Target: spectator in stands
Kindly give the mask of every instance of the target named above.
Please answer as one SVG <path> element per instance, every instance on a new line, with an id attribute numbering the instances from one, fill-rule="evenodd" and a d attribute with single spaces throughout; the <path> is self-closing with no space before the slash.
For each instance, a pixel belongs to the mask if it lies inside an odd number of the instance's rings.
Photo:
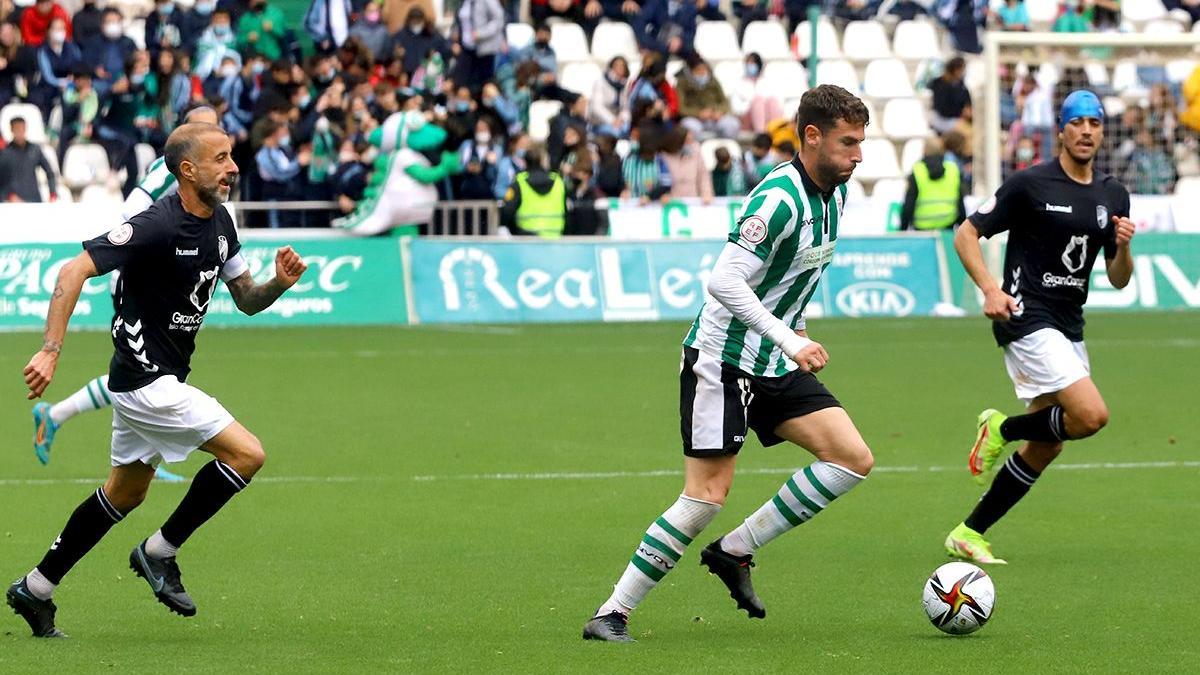
<path id="1" fill-rule="evenodd" d="M 506 45 L 506 15 L 498 0 L 463 0 L 455 16 L 455 24 L 452 34 L 452 53 L 456 56 L 457 68 L 455 75 L 456 81 L 479 86 L 494 76 L 496 57 Z"/>
<path id="2" fill-rule="evenodd" d="M 1031 27 L 1031 20 L 1024 0 L 1004 0 L 1003 4 L 996 9 L 995 16 L 1000 28 L 1007 31 L 1029 31 Z"/>
<path id="3" fill-rule="evenodd" d="M 936 15 L 942 22 L 949 34 L 955 51 L 976 54 L 983 52 L 979 36 L 979 31 L 986 24 L 988 1 L 984 0 L 940 0 L 934 10 Z"/>
<path id="4" fill-rule="evenodd" d="M 287 124 L 273 122 L 267 129 L 267 134 L 260 149 L 255 156 L 256 167 L 262 182 L 262 200 L 267 201 L 287 201 L 295 199 L 299 196 L 298 183 L 297 179 L 302 168 L 308 165 L 311 154 L 303 150 L 294 157 L 289 151 L 291 140 Z M 296 223 L 295 213 L 283 213 L 272 209 L 268 217 L 269 227 L 276 228 Z"/>
<path id="5" fill-rule="evenodd" d="M 1156 140 L 1161 141 L 1169 153 L 1173 150 L 1178 129 L 1178 119 L 1176 99 L 1169 85 L 1164 83 L 1158 83 L 1151 86 L 1148 101 L 1147 127 L 1152 130 Z"/>
<path id="6" fill-rule="evenodd" d="M 942 138 L 946 152 L 946 157 L 955 161 L 958 165 L 963 187 L 964 194 L 971 194 L 973 187 L 973 145 L 970 137 L 958 129 L 953 129 L 945 134 Z"/>
<path id="7" fill-rule="evenodd" d="M 637 199 L 642 205 L 659 200 L 665 201 L 670 198 L 671 184 L 671 176 L 668 166 L 660 153 L 662 128 L 656 124 L 645 122 L 636 131 L 636 142 L 623 162 L 623 175 L 626 188 L 621 199 Z"/>
<path id="8" fill-rule="evenodd" d="M 478 116 L 478 105 L 471 93 L 469 87 L 462 85 L 455 88 L 453 98 L 447 101 L 447 120 L 462 130 L 473 130 Z"/>
<path id="9" fill-rule="evenodd" d="M 33 6 L 27 8 L 22 12 L 20 22 L 21 33 L 24 44 L 32 48 L 38 47 L 44 42 L 51 23 L 55 19 L 60 19 L 65 23 L 70 22 L 70 15 L 63 7 L 52 0 L 38 0 Z M 69 28 L 67 38 L 71 39 L 71 32 Z"/>
<path id="10" fill-rule="evenodd" d="M 647 101 L 661 104 L 662 116 L 665 121 L 675 120 L 679 114 L 679 101 L 677 93 L 666 77 L 666 58 L 654 52 L 647 54 L 638 77 L 630 87 L 628 99 L 631 111 L 631 124 L 636 125 L 640 119 L 632 113 L 640 102 Z"/>
<path id="11" fill-rule="evenodd" d="M 503 146 L 494 137 L 491 125 L 487 118 L 479 117 L 474 124 L 473 136 L 462 142 L 458 150 L 460 162 L 463 172 L 458 178 L 454 198 L 466 200 L 480 200 L 493 198 L 500 162 L 503 157 Z"/>
<path id="12" fill-rule="evenodd" d="M 151 74 L 147 77 L 147 86 L 157 105 L 164 132 L 174 129 L 178 117 L 190 102 L 192 93 L 190 79 L 182 66 L 181 59 L 182 53 L 165 49 L 160 51 Z"/>
<path id="13" fill-rule="evenodd" d="M 862 20 L 869 20 L 874 18 L 878 14 L 882 0 L 844 0 L 835 4 L 834 11 L 834 16 L 847 21 Z"/>
<path id="14" fill-rule="evenodd" d="M 18 116 L 10 119 L 11 141 L 5 148 L 0 149 L 0 200 L 7 202 L 42 202 L 35 169 L 41 168 L 46 177 L 51 202 L 57 199 L 57 186 L 54 173 L 40 146 L 28 142 L 26 135 L 26 121 Z"/>
<path id="15" fill-rule="evenodd" d="M 412 76 L 433 50 L 439 53 L 443 61 L 449 62 L 451 55 L 450 45 L 442 35 L 432 25 L 423 8 L 419 5 L 413 5 L 409 10 L 405 24 L 392 38 L 393 51 L 396 46 L 404 48 L 404 71 Z"/>
<path id="16" fill-rule="evenodd" d="M 193 73 L 202 79 L 208 78 L 213 72 L 227 57 L 236 55 L 239 65 L 242 60 L 237 48 L 237 38 L 232 27 L 232 19 L 228 10 L 220 9 L 213 12 L 209 26 L 203 31 L 197 40 L 193 69 Z"/>
<path id="17" fill-rule="evenodd" d="M 588 103 L 586 97 L 579 96 L 568 106 L 564 106 L 549 122 L 549 134 L 546 149 L 551 168 L 558 167 L 567 153 L 565 138 L 568 127 L 574 126 L 583 129 L 587 129 L 587 117 Z"/>
<path id="18" fill-rule="evenodd" d="M 331 182 L 332 186 L 333 199 L 338 202 L 338 209 L 343 214 L 348 214 L 352 212 L 363 195 L 369 175 L 369 167 L 361 159 L 359 149 L 351 139 L 345 139 L 339 148 L 338 163 Z"/>
<path id="19" fill-rule="evenodd" d="M 570 124 L 564 129 L 562 145 L 562 156 L 557 165 L 558 171 L 565 181 L 569 198 L 576 199 L 583 197 L 590 188 L 594 171 L 594 164 L 591 152 L 587 143 L 587 131 L 583 125 L 575 124 Z"/>
<path id="20" fill-rule="evenodd" d="M 693 52 L 693 44 L 696 28 L 696 7 L 694 2 L 674 0 L 645 0 L 633 26 L 640 47 L 645 51 L 653 51 L 663 55 L 684 57 Z"/>
<path id="21" fill-rule="evenodd" d="M 966 61 L 960 56 L 955 56 L 947 62 L 942 75 L 930 82 L 929 87 L 933 95 L 931 125 L 940 135 L 945 133 L 959 124 L 961 119 L 968 115 L 972 104 L 970 93 L 964 82 Z"/>
<path id="22" fill-rule="evenodd" d="M 1121 21 L 1121 0 L 1088 0 L 1087 5 L 1083 12 L 1083 16 L 1096 31 L 1115 31 L 1119 28 Z"/>
<path id="23" fill-rule="evenodd" d="M 677 125 L 667 133 L 662 146 L 662 156 L 667 166 L 671 181 L 670 197 L 675 199 L 690 198 L 698 198 L 705 204 L 711 203 L 714 195 L 711 175 L 705 166 L 699 144 L 695 141 L 692 131 L 681 125 Z"/>
<path id="24" fill-rule="evenodd" d="M 237 138 L 240 143 L 248 140 L 250 126 L 253 122 L 253 102 L 248 92 L 253 89 L 252 79 L 253 75 L 251 70 L 254 62 L 240 63 L 238 54 L 234 52 L 227 55 L 222 62 L 219 72 L 215 74 L 219 79 L 218 94 L 228 102 L 228 109 L 221 117 L 222 125 L 226 131 Z"/>
<path id="25" fill-rule="evenodd" d="M 1084 33 L 1092 31 L 1092 25 L 1081 11 L 1081 0 L 1065 0 L 1061 13 L 1052 26 L 1052 32 L 1071 33 Z"/>
<path id="26" fill-rule="evenodd" d="M 71 20 L 73 39 L 79 46 L 90 40 L 101 35 L 102 13 L 97 6 L 97 0 L 84 0 L 82 7 L 76 12 Z"/>
<path id="27" fill-rule="evenodd" d="M 773 145 L 771 136 L 766 133 L 759 133 L 754 138 L 750 147 L 745 153 L 742 159 L 744 176 L 746 184 L 756 184 L 764 178 L 775 166 L 775 158 L 772 151 Z"/>
<path id="28" fill-rule="evenodd" d="M 405 27 L 410 25 L 411 19 L 411 9 L 420 8 L 425 21 L 432 23 L 436 21 L 438 17 L 432 0 L 383 0 L 382 7 L 383 18 L 389 32 L 394 35 Z"/>
<path id="29" fill-rule="evenodd" d="M 77 44 L 68 39 L 67 22 L 60 18 L 51 21 L 46 40 L 38 50 L 37 55 L 39 78 L 31 93 L 31 101 L 38 105 L 42 112 L 43 119 L 49 119 L 50 112 L 59 102 L 70 81 L 71 74 L 83 64 L 82 54 Z"/>
<path id="30" fill-rule="evenodd" d="M 127 196 L 136 186 L 138 179 L 138 168 L 134 148 L 138 142 L 148 142 L 160 150 L 165 140 L 152 96 L 145 86 L 150 67 L 148 52 L 135 50 L 129 57 L 121 71 L 121 75 L 112 85 L 108 92 L 101 94 L 101 110 L 94 124 L 94 138 L 104 145 L 114 171 L 123 168 L 127 171 L 122 193 Z"/>
<path id="31" fill-rule="evenodd" d="M 124 74 L 125 65 L 137 48 L 134 42 L 123 34 L 121 12 L 113 7 L 108 7 L 104 10 L 102 18 L 101 35 L 81 45 L 83 59 L 88 66 L 93 68 L 94 76 L 93 85 L 99 94 L 104 95 Z"/>
<path id="32" fill-rule="evenodd" d="M 739 116 L 742 128 L 757 133 L 764 132 L 771 121 L 786 117 L 779 98 L 775 93 L 760 86 L 763 67 L 761 56 L 754 51 L 745 55 L 743 76 L 733 92 L 729 92 L 730 109 L 733 114 Z"/>
<path id="33" fill-rule="evenodd" d="M 514 135 L 520 133 L 524 127 L 521 122 L 520 113 L 516 105 L 503 96 L 496 82 L 487 82 L 483 87 L 480 98 L 480 108 L 481 114 L 487 115 L 498 121 L 503 127 L 504 135 Z"/>
<path id="34" fill-rule="evenodd" d="M 1021 137 L 1017 141 L 1013 155 L 1011 172 L 1021 171 L 1031 167 L 1038 163 L 1037 147 L 1032 138 L 1028 137 Z"/>
<path id="35" fill-rule="evenodd" d="M 589 22 L 598 22 L 601 18 L 624 23 L 634 25 L 641 10 L 642 0 L 584 0 L 584 12 L 585 20 Z"/>
<path id="36" fill-rule="evenodd" d="M 1177 177 L 1173 159 L 1167 151 L 1163 140 L 1152 135 L 1149 128 L 1143 125 L 1136 133 L 1134 150 L 1129 161 L 1129 166 L 1123 181 L 1132 194 L 1166 195 L 1172 194 Z"/>
<path id="37" fill-rule="evenodd" d="M 566 228 L 567 198 L 565 183 L 556 172 L 546 170 L 544 153 L 538 148 L 529 148 L 526 157 L 527 170 L 517 174 L 513 184 L 506 193 L 504 202 L 500 210 L 500 221 L 513 235 L 529 235 L 547 238 L 559 238 Z"/>
<path id="38" fill-rule="evenodd" d="M 1200 0 L 1162 0 L 1165 9 L 1169 11 L 1174 10 L 1181 10 L 1185 12 L 1190 16 L 1193 23 L 1200 20 Z"/>
<path id="39" fill-rule="evenodd" d="M 716 162 L 711 173 L 711 180 L 714 197 L 737 197 L 746 195 L 746 187 L 743 173 L 739 165 L 726 147 L 722 146 L 716 149 L 714 154 Z"/>
<path id="40" fill-rule="evenodd" d="M 582 25 L 589 24 L 593 29 L 596 22 L 589 20 L 585 15 L 582 0 L 530 0 L 529 8 L 532 23 L 536 25 L 544 23 L 551 17 L 565 19 L 570 22 Z"/>
<path id="41" fill-rule="evenodd" d="M 526 133 L 519 131 L 510 135 L 507 144 L 506 151 L 498 164 L 496 179 L 493 191 L 494 199 L 503 200 L 507 191 L 512 185 L 516 175 L 527 168 L 525 159 L 532 142 Z"/>
<path id="42" fill-rule="evenodd" d="M 24 93 L 19 91 L 18 82 L 23 81 L 27 83 L 31 81 L 37 71 L 36 50 L 22 44 L 21 34 L 16 25 L 11 23 L 0 23 L 0 106 L 5 105 L 18 95 Z"/>
<path id="43" fill-rule="evenodd" d="M 594 182 L 598 197 L 619 198 L 625 190 L 625 185 L 622 167 L 622 159 L 616 149 L 617 137 L 607 134 L 599 134 L 595 139 L 597 153 Z"/>
<path id="44" fill-rule="evenodd" d="M 284 60 L 278 60 L 271 64 L 269 72 L 261 81 L 261 90 L 255 104 L 254 117 L 261 117 L 265 112 L 281 105 L 286 106 L 290 104 L 291 96 L 294 86 L 292 75 L 291 63 Z"/>
<path id="45" fill-rule="evenodd" d="M 175 7 L 174 0 L 156 0 L 155 9 L 144 18 L 144 43 L 152 58 L 156 58 L 158 53 L 163 49 L 176 49 L 181 47 L 183 43 L 181 25 L 183 21 L 183 12 L 177 12 Z"/>
<path id="46" fill-rule="evenodd" d="M 628 63 L 623 56 L 616 56 L 611 59 L 602 77 L 595 82 L 589 101 L 588 122 L 596 133 L 620 137 L 627 133 L 629 122 L 629 113 L 627 83 L 630 72 Z"/>
<path id="47" fill-rule="evenodd" d="M 386 26 L 383 22 L 381 7 L 378 2 L 373 1 L 368 3 L 358 19 L 349 29 L 349 36 L 358 38 L 370 52 L 376 61 L 380 61 L 389 55 L 392 38 Z"/>
<path id="48" fill-rule="evenodd" d="M 267 0 L 250 0 L 248 4 L 249 10 L 239 18 L 237 32 L 237 44 L 239 49 L 245 53 L 252 49 L 255 53 L 260 54 L 272 62 L 282 57 L 284 52 L 283 43 L 285 37 L 286 23 L 282 11 L 273 5 L 268 5 Z"/>
<path id="49" fill-rule="evenodd" d="M 198 40 L 211 23 L 211 19 L 216 10 L 217 4 L 216 0 L 196 0 L 191 9 L 176 10 L 181 15 L 179 24 L 181 33 L 181 48 L 190 53 L 194 52 Z"/>
<path id="50" fill-rule="evenodd" d="M 946 156 L 942 141 L 935 136 L 926 140 L 924 157 L 915 164 L 909 178 L 900 216 L 900 229 L 924 231 L 954 228 L 966 219 L 963 184 L 959 166 L 953 159 Z"/>
<path id="51" fill-rule="evenodd" d="M 82 66 L 73 74 L 72 83 L 63 94 L 63 120 L 59 146 L 59 164 L 62 165 L 66 150 L 75 139 L 91 142 L 94 130 L 93 125 L 100 108 L 99 96 L 92 85 L 92 71 L 86 66 Z"/>
<path id="52" fill-rule="evenodd" d="M 514 57 L 517 62 L 535 62 L 539 68 L 537 79 L 537 84 L 534 91 L 535 98 L 557 100 L 568 104 L 576 98 L 577 93 L 569 91 L 558 85 L 557 76 L 558 67 L 556 54 L 550 43 L 552 33 L 548 24 L 540 23 L 535 26 L 534 38 L 531 44 Z"/>
<path id="53" fill-rule="evenodd" d="M 732 114 L 729 101 L 720 83 L 713 77 L 710 66 L 696 54 L 689 57 L 688 68 L 679 75 L 676 84 L 678 93 L 681 124 L 688 128 L 697 138 L 707 138 L 715 136 L 726 138 L 736 138 L 741 125 L 737 117 Z"/>
<path id="54" fill-rule="evenodd" d="M 1055 118 L 1050 90 L 1038 82 L 1036 69 L 1032 69 L 1026 76 L 1019 78 L 1016 84 L 1015 96 L 1020 114 L 1020 132 L 1017 136 L 1031 136 L 1039 146 L 1038 158 L 1049 158 L 1052 154 L 1055 137 Z"/>

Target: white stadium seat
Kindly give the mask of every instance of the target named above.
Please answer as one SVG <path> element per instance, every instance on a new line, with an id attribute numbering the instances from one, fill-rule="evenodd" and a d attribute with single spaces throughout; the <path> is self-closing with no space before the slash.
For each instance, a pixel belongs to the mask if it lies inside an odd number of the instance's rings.
<path id="1" fill-rule="evenodd" d="M 725 21 L 703 21 L 698 23 L 695 34 L 694 43 L 697 53 L 707 61 L 712 62 L 722 60 L 742 59 L 742 53 L 738 45 L 736 32 L 731 24 Z"/>
<path id="2" fill-rule="evenodd" d="M 924 138 L 931 133 L 927 119 L 927 113 L 924 105 L 919 99 L 913 98 L 890 99 L 884 107 L 883 116 L 883 131 L 889 137 L 896 140 L 905 140 L 911 138 Z"/>
<path id="3" fill-rule="evenodd" d="M 130 38 L 140 50 L 145 49 L 145 18 L 134 18 L 127 22 L 124 29 L 124 35 Z"/>
<path id="4" fill-rule="evenodd" d="M 554 51 L 559 63 L 566 63 L 588 61 L 592 60 L 584 30 L 577 24 L 560 22 L 551 24 L 551 39 L 550 44 Z"/>
<path id="5" fill-rule="evenodd" d="M 740 84 L 744 75 L 745 67 L 743 61 L 720 61 L 712 65 L 713 75 L 720 84 L 727 96 L 732 96 L 736 89 Z"/>
<path id="6" fill-rule="evenodd" d="M 567 90 L 579 93 L 590 97 L 594 85 L 603 75 L 602 67 L 591 61 L 583 62 L 569 63 L 562 67 L 559 82 L 560 86 Z"/>
<path id="7" fill-rule="evenodd" d="M 1186 80 L 1200 63 L 1198 61 L 1187 59 L 1169 61 L 1166 65 L 1166 69 L 1168 80 L 1173 83 L 1179 83 Z"/>
<path id="8" fill-rule="evenodd" d="M 1093 61 L 1084 64 L 1083 68 L 1090 84 L 1093 86 L 1102 86 L 1109 84 L 1109 77 L 1108 68 L 1102 63 Z"/>
<path id="9" fill-rule="evenodd" d="M 887 139 L 868 138 L 863 142 L 862 147 L 863 160 L 854 171 L 854 177 L 866 182 L 871 182 L 887 178 L 897 178 L 902 176 L 893 143 Z"/>
<path id="10" fill-rule="evenodd" d="M 82 203 L 88 203 L 98 205 L 106 204 L 111 205 L 120 205 L 123 201 L 120 191 L 112 191 L 107 185 L 96 184 L 86 186 L 82 191 L 78 201 Z"/>
<path id="11" fill-rule="evenodd" d="M 795 61 L 774 61 L 765 64 L 759 84 L 759 91 L 775 92 L 777 98 L 782 99 L 784 94 L 802 94 L 808 87 L 808 77 L 806 69 L 799 63 Z"/>
<path id="12" fill-rule="evenodd" d="M 746 27 L 742 40 L 742 54 L 748 54 L 755 51 L 764 61 L 777 60 L 789 60 L 794 58 L 790 49 L 786 31 L 783 25 L 777 21 L 752 21 Z"/>
<path id="13" fill-rule="evenodd" d="M 1102 101 L 1106 115 L 1110 118 L 1117 118 L 1124 113 L 1127 108 L 1126 103 L 1120 97 L 1114 96 L 1107 96 Z"/>
<path id="14" fill-rule="evenodd" d="M 861 90 L 857 72 L 853 65 L 849 61 L 841 60 L 823 60 L 818 63 L 816 80 L 818 84 L 832 84 L 840 86 L 856 94 Z"/>
<path id="15" fill-rule="evenodd" d="M 826 19 L 821 19 L 817 25 L 817 55 L 819 59 L 841 59 L 843 54 L 837 32 L 832 23 Z M 796 56 L 802 59 L 807 59 L 812 53 L 812 39 L 810 23 L 806 20 L 798 24 L 793 34 L 796 45 Z"/>
<path id="16" fill-rule="evenodd" d="M 924 155 L 926 138 L 912 138 L 906 141 L 901 151 L 900 163 L 903 173 L 907 174 L 911 172 L 912 168 Z"/>
<path id="17" fill-rule="evenodd" d="M 12 137 L 10 125 L 13 117 L 22 117 L 26 123 L 26 139 L 32 143 L 43 143 L 47 142 L 45 126 L 40 109 L 35 105 L 28 103 L 9 103 L 0 110 L 0 134 L 6 143 L 11 141 Z"/>
<path id="18" fill-rule="evenodd" d="M 618 156 L 624 159 L 628 156 L 632 145 L 630 140 L 622 138 L 617 140 L 615 147 L 615 151 Z"/>
<path id="19" fill-rule="evenodd" d="M 522 23 L 509 23 L 506 27 L 506 40 L 511 51 L 514 50 L 522 49 L 528 46 L 533 42 L 534 36 L 534 31 L 531 25 Z"/>
<path id="20" fill-rule="evenodd" d="M 868 113 L 869 124 L 866 129 L 866 138 L 884 138 L 885 136 L 883 129 L 882 121 L 871 99 L 867 98 L 862 100 L 867 109 Z"/>
<path id="21" fill-rule="evenodd" d="M 629 24 L 621 22 L 604 22 L 598 25 L 593 36 L 592 51 L 593 59 L 606 66 L 611 59 L 617 56 L 622 56 L 629 60 L 637 59 L 639 52 L 635 34 Z"/>
<path id="22" fill-rule="evenodd" d="M 1165 18 L 1168 13 L 1160 0 L 1127 0 L 1121 3 L 1122 19 L 1136 23 L 1142 23 Z"/>
<path id="23" fill-rule="evenodd" d="M 1032 23 L 1038 26 L 1047 27 L 1054 22 L 1058 15 L 1059 9 L 1059 0 L 1026 0 L 1026 7 Z"/>
<path id="24" fill-rule="evenodd" d="M 857 63 L 862 63 L 880 59 L 892 58 L 892 52 L 890 43 L 882 23 L 872 20 L 865 21 L 852 21 L 847 24 L 842 37 L 846 58 Z"/>
<path id="25" fill-rule="evenodd" d="M 736 161 L 741 157 L 742 150 L 739 144 L 736 140 L 728 139 L 717 139 L 716 138 L 706 140 L 701 143 L 701 153 L 706 169 L 711 172 L 716 165 L 715 153 L 718 148 L 725 147 L 729 152 L 732 158 Z"/>
<path id="26" fill-rule="evenodd" d="M 864 187 L 858 179 L 852 177 L 846 184 L 847 189 L 846 202 L 851 203 L 858 202 L 866 199 L 866 192 Z"/>
<path id="27" fill-rule="evenodd" d="M 895 203 L 903 203 L 907 187 L 907 177 L 893 177 L 879 180 L 874 185 L 871 194 L 873 200 L 880 200 L 887 204 Z"/>
<path id="28" fill-rule="evenodd" d="M 139 177 L 144 177 L 149 166 L 154 162 L 157 157 L 155 150 L 151 145 L 144 143 L 139 143 L 134 146 L 135 157 L 137 161 Z"/>
<path id="29" fill-rule="evenodd" d="M 1114 91 L 1121 92 L 1142 88 L 1137 76 L 1137 64 L 1131 61 L 1123 60 L 1115 65 L 1112 75 L 1111 84 Z"/>
<path id="30" fill-rule="evenodd" d="M 87 186 L 102 183 L 108 179 L 110 172 L 110 168 L 106 151 L 101 145 L 92 143 L 77 143 L 70 146 L 65 153 L 62 169 L 63 182 L 71 189 L 81 189 Z"/>
<path id="31" fill-rule="evenodd" d="M 560 110 L 563 102 L 550 100 L 539 100 L 531 103 L 529 114 L 530 120 L 528 132 L 532 140 L 536 142 L 543 142 L 549 137 L 549 122 Z"/>
<path id="32" fill-rule="evenodd" d="M 1052 62 L 1046 61 L 1038 67 L 1036 79 L 1039 86 L 1052 91 L 1061 78 L 1061 72 L 1058 66 Z"/>
<path id="33" fill-rule="evenodd" d="M 923 20 L 914 20 L 910 21 L 901 21 L 897 26 L 893 41 L 893 51 L 896 57 L 908 61 L 919 61 L 929 59 L 937 59 L 942 57 L 941 41 L 934 23 Z"/>
<path id="34" fill-rule="evenodd" d="M 1146 23 L 1141 32 L 1151 35 L 1164 35 L 1181 34 L 1187 30 L 1184 25 L 1172 19 L 1155 19 Z"/>
<path id="35" fill-rule="evenodd" d="M 906 65 L 898 59 L 881 59 L 870 62 L 866 67 L 863 79 L 863 93 L 869 97 L 879 99 L 910 97 L 915 95 Z"/>
<path id="36" fill-rule="evenodd" d="M 969 90 L 973 92 L 982 92 L 987 83 L 987 72 L 984 60 L 980 58 L 966 58 L 966 68 L 964 77 L 965 83 Z"/>
<path id="37" fill-rule="evenodd" d="M 677 58 L 673 58 L 668 61 L 666 68 L 666 75 L 668 80 L 672 86 L 676 85 L 679 74 L 684 69 L 686 65 L 683 60 Z"/>
<path id="38" fill-rule="evenodd" d="M 1194 195 L 1200 193 L 1200 176 L 1186 176 L 1179 178 L 1175 185 L 1174 195 Z"/>

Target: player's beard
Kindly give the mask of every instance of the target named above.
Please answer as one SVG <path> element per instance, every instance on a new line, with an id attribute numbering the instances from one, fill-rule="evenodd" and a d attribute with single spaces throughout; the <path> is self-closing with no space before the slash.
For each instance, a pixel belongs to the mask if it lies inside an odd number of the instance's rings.
<path id="1" fill-rule="evenodd" d="M 219 181 L 210 187 L 206 187 L 198 191 L 198 195 L 207 206 L 214 209 L 228 200 L 233 189 L 234 181 L 231 180 L 228 188 Z"/>
<path id="2" fill-rule="evenodd" d="M 819 161 L 816 167 L 817 178 L 821 184 L 829 186 L 831 189 L 848 181 L 852 174 L 855 165 L 851 164 L 849 171 L 845 171 L 837 165 L 828 161 Z"/>

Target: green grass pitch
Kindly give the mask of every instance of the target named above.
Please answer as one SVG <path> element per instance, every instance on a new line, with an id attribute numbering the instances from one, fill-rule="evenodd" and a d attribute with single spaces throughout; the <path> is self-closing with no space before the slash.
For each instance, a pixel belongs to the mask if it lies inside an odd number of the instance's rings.
<path id="1" fill-rule="evenodd" d="M 1200 363 L 1200 314 L 1094 315 L 1087 335 L 1096 378 L 1112 410 L 1111 425 L 1096 438 L 1073 444 L 1025 500 L 988 535 L 1009 567 L 993 569 L 998 601 L 992 622 L 970 638 L 944 637 L 925 620 L 919 596 L 926 575 L 945 560 L 941 541 L 979 497 L 964 468 L 976 413 L 990 404 L 1010 413 L 1019 409 L 984 320 L 815 320 L 810 327 L 833 357 L 822 378 L 843 401 L 877 455 L 877 473 L 834 507 L 760 552 L 754 580 L 770 616 L 754 623 L 735 610 L 719 581 L 702 574 L 695 545 L 632 619 L 637 646 L 584 643 L 580 628 L 616 581 L 646 525 L 672 502 L 681 487 L 676 378 L 683 324 L 384 329 L 208 330 L 201 335 L 192 383 L 212 393 L 265 442 L 269 460 L 260 477 L 182 549 L 180 564 L 200 612 L 193 620 L 170 615 L 127 569 L 128 550 L 160 524 L 187 488 L 163 483 L 69 575 L 55 597 L 68 641 L 36 641 L 6 607 L 0 617 L 0 672 L 126 672 L 160 667 L 171 672 L 969 672 L 1193 672 L 1200 657 L 1194 575 L 1200 554 L 1196 410 Z M 107 473 L 108 413 L 79 417 L 61 430 L 50 466 L 38 466 L 29 445 L 31 425 L 19 372 L 40 339 L 32 334 L 0 334 L 0 574 L 6 583 L 34 565 L 74 508 Z M 697 545 L 721 535 L 771 496 L 808 454 L 789 445 L 766 450 L 750 442 L 727 506 Z M 105 369 L 110 347 L 104 333 L 71 335 L 49 397 L 55 401 Z M 191 476 L 208 458 L 199 452 L 176 470 Z"/>

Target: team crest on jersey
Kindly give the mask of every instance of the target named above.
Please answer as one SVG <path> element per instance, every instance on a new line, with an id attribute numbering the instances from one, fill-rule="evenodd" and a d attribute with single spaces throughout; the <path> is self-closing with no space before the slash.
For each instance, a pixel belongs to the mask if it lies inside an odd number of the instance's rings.
<path id="1" fill-rule="evenodd" d="M 225 263 L 228 255 L 228 243 L 226 237 L 221 234 L 218 238 L 218 250 L 221 263 Z"/>
<path id="2" fill-rule="evenodd" d="M 740 232 L 742 237 L 747 243 L 754 244 L 762 243 L 766 238 L 768 231 L 768 227 L 765 221 L 759 216 L 750 216 L 743 221 L 741 225 Z"/>
<path id="3" fill-rule="evenodd" d="M 132 238 L 133 230 L 131 223 L 126 222 L 115 227 L 108 233 L 107 238 L 113 245 L 124 245 Z"/>
<path id="4" fill-rule="evenodd" d="M 1096 217 L 1099 228 L 1103 230 L 1107 227 L 1109 218 L 1108 217 L 1108 208 L 1104 205 L 1097 205 L 1096 210 Z"/>
<path id="5" fill-rule="evenodd" d="M 1062 255 L 1062 261 L 1069 272 L 1074 273 L 1079 272 L 1083 268 L 1087 258 L 1087 251 L 1088 235 L 1072 236 Z"/>

